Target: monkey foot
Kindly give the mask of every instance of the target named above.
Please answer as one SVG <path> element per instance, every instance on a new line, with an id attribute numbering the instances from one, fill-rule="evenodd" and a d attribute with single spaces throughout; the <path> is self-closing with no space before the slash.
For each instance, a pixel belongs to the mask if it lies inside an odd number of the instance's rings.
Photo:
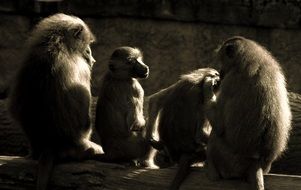
<path id="1" fill-rule="evenodd" d="M 156 165 L 153 161 L 154 160 L 145 160 L 141 162 L 141 166 L 142 166 L 148 169 L 160 169 L 160 167 Z"/>

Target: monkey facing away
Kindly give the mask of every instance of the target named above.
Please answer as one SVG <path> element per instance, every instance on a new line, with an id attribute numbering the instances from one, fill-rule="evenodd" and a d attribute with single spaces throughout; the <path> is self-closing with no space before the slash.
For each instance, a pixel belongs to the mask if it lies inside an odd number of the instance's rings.
<path id="1" fill-rule="evenodd" d="M 270 169 L 272 162 L 279 157 L 286 147 L 291 126 L 291 114 L 287 94 L 285 78 L 278 63 L 267 50 L 253 41 L 240 37 L 232 37 L 224 42 L 219 52 L 219 57 L 221 64 L 221 84 L 219 89 L 215 96 L 211 89 L 216 80 L 209 77 L 205 79 L 205 98 L 210 99 L 207 112 L 208 118 L 212 126 L 212 131 L 209 139 L 207 153 L 208 175 L 209 179 L 230 178 L 245 178 L 250 184 L 251 189 L 264 190 L 263 174 L 268 173 Z"/>
<path id="2" fill-rule="evenodd" d="M 179 166 L 179 168 L 175 177 L 172 182 L 170 189 L 178 189 L 185 178 L 188 175 L 191 164 L 196 162 L 205 161 L 206 157 L 206 147 L 211 127 L 205 115 L 205 106 L 203 90 L 204 79 L 205 77 L 218 78 L 219 74 L 216 70 L 209 68 L 202 68 L 185 75 L 182 75 L 180 80 L 176 83 L 167 88 L 160 91 L 148 97 L 148 109 L 149 117 L 148 124 L 149 132 L 146 138 L 151 138 L 152 134 L 158 132 L 159 141 L 153 142 L 153 146 L 158 149 L 157 146 L 165 147 L 172 161 L 177 162 Z"/>
<path id="3" fill-rule="evenodd" d="M 56 14 L 42 20 L 37 24 L 28 41 L 27 48 L 27 52 L 20 70 L 16 77 L 16 83 L 10 97 L 10 109 L 13 117 L 22 127 L 31 145 L 31 158 L 39 160 L 38 178 L 37 183 L 38 189 L 46 189 L 49 177 L 55 162 L 71 160 L 80 160 L 91 157 L 95 154 L 99 154 L 103 152 L 100 146 L 90 141 L 91 129 L 89 112 L 91 95 L 90 90 L 90 77 L 92 65 L 95 61 L 91 54 L 90 43 L 94 41 L 94 37 L 87 25 L 80 19 L 76 17 L 63 14 Z"/>
<path id="4" fill-rule="evenodd" d="M 96 110 L 96 116 L 95 127 L 100 137 L 102 146 L 105 153 L 100 160 L 108 162 L 128 162 L 134 160 L 138 160 L 146 155 L 149 146 L 144 137 L 145 129 L 145 119 L 143 113 L 144 90 L 136 78 L 146 78 L 150 72 L 148 66 L 143 63 L 142 54 L 139 49 L 128 47 L 119 47 L 112 53 L 109 63 L 109 69 L 104 76 L 100 90 Z"/>

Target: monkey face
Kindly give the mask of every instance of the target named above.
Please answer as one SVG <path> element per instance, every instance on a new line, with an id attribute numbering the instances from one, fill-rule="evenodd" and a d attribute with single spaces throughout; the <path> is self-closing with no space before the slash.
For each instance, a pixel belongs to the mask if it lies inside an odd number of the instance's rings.
<path id="1" fill-rule="evenodd" d="M 133 65 L 132 66 L 131 72 L 131 76 L 134 78 L 147 78 L 149 74 L 149 67 L 143 63 L 142 58 L 143 57 L 139 57 L 138 59 L 131 60 L 129 64 Z"/>
<path id="2" fill-rule="evenodd" d="M 118 78 L 124 78 L 122 79 L 131 78 L 147 78 L 149 73 L 149 67 L 143 63 L 142 59 L 143 59 L 141 52 L 138 49 L 129 47 L 120 47 L 113 52 L 109 65 L 109 68 L 113 75 L 114 76 Z"/>
<path id="3" fill-rule="evenodd" d="M 216 71 L 212 69 L 213 70 L 210 70 L 206 73 L 204 75 L 203 86 L 210 86 L 211 90 L 215 93 L 218 91 L 221 81 L 220 74 Z"/>
<path id="4" fill-rule="evenodd" d="M 221 80 L 224 78 L 227 73 L 234 68 L 238 68 L 239 67 L 237 58 L 239 53 L 240 53 L 240 49 L 242 46 L 241 42 L 242 43 L 245 39 L 244 38 L 239 36 L 235 36 L 225 41 L 220 49 L 218 53 L 219 55 L 219 64 L 221 68 L 220 69 L 220 76 Z"/>
<path id="5" fill-rule="evenodd" d="M 216 97 L 216 95 L 218 92 L 220 85 L 220 78 L 218 73 L 214 74 L 209 74 L 205 75 L 202 84 L 203 84 L 202 87 L 203 94 L 202 92 L 203 99 L 202 99 L 204 104 L 208 104 L 206 103 L 209 102 L 215 101 Z"/>
<path id="6" fill-rule="evenodd" d="M 94 66 L 93 65 L 96 61 L 92 55 L 92 52 L 89 44 L 85 49 L 83 53 L 83 57 L 87 62 L 90 67 Z"/>

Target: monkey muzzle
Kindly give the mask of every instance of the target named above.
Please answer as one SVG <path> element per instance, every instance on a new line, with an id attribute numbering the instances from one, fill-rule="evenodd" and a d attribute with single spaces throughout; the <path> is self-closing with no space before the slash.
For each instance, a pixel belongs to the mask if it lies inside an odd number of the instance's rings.
<path id="1" fill-rule="evenodd" d="M 134 76 L 140 78 L 147 78 L 149 74 L 149 67 L 142 62 L 136 61 L 135 66 L 134 66 L 132 71 Z"/>
<path id="2" fill-rule="evenodd" d="M 221 82 L 221 77 L 220 76 L 216 76 L 214 77 L 213 78 L 213 91 L 215 94 L 218 90 L 220 86 Z"/>

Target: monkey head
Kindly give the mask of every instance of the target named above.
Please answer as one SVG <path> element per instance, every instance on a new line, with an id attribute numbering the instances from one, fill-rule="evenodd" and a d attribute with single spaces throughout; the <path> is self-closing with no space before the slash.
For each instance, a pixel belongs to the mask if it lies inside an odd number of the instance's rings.
<path id="1" fill-rule="evenodd" d="M 70 54 L 82 54 L 85 59 L 89 58 L 88 64 L 95 62 L 90 52 L 90 44 L 96 40 L 89 28 L 80 18 L 59 13 L 52 16 L 46 18 L 41 21 L 36 27 L 31 36 L 30 40 L 27 40 L 32 44 L 28 44 L 32 47 L 43 46 L 48 45 L 49 52 L 58 52 L 63 51 Z"/>
<path id="2" fill-rule="evenodd" d="M 220 67 L 220 74 L 222 80 L 227 72 L 228 73 L 234 66 L 235 65 L 235 61 L 236 53 L 238 53 L 238 44 L 242 37 L 232 37 L 224 42 L 218 52 L 218 64 Z"/>
<path id="3" fill-rule="evenodd" d="M 220 76 L 219 72 L 214 69 L 210 68 L 200 68 L 202 69 L 198 69 L 188 74 L 184 75 L 181 76 L 181 80 L 188 81 L 196 86 L 203 88 L 205 82 L 208 80 L 212 81 L 212 88 L 213 92 L 216 92 L 218 90 L 220 83 Z"/>
<path id="4" fill-rule="evenodd" d="M 147 78 L 149 74 L 149 67 L 143 63 L 143 57 L 141 52 L 139 49 L 130 47 L 118 47 L 113 53 L 110 59 L 109 64 L 109 68 L 114 77 L 122 79 L 135 78 Z"/>
<path id="5" fill-rule="evenodd" d="M 219 89 L 221 83 L 220 74 L 220 73 L 213 69 L 211 69 L 207 71 L 204 76 L 203 85 L 204 86 L 208 79 L 212 82 L 212 88 L 211 86 L 213 93 L 216 93 Z"/>
<path id="6" fill-rule="evenodd" d="M 225 41 L 220 49 L 219 48 L 218 56 L 221 68 L 220 70 L 221 78 L 222 80 L 230 71 L 247 74 L 245 75 L 250 76 L 255 74 L 260 66 L 271 59 L 271 56 L 267 50 L 263 47 L 253 41 L 240 36 L 234 36 Z"/>

